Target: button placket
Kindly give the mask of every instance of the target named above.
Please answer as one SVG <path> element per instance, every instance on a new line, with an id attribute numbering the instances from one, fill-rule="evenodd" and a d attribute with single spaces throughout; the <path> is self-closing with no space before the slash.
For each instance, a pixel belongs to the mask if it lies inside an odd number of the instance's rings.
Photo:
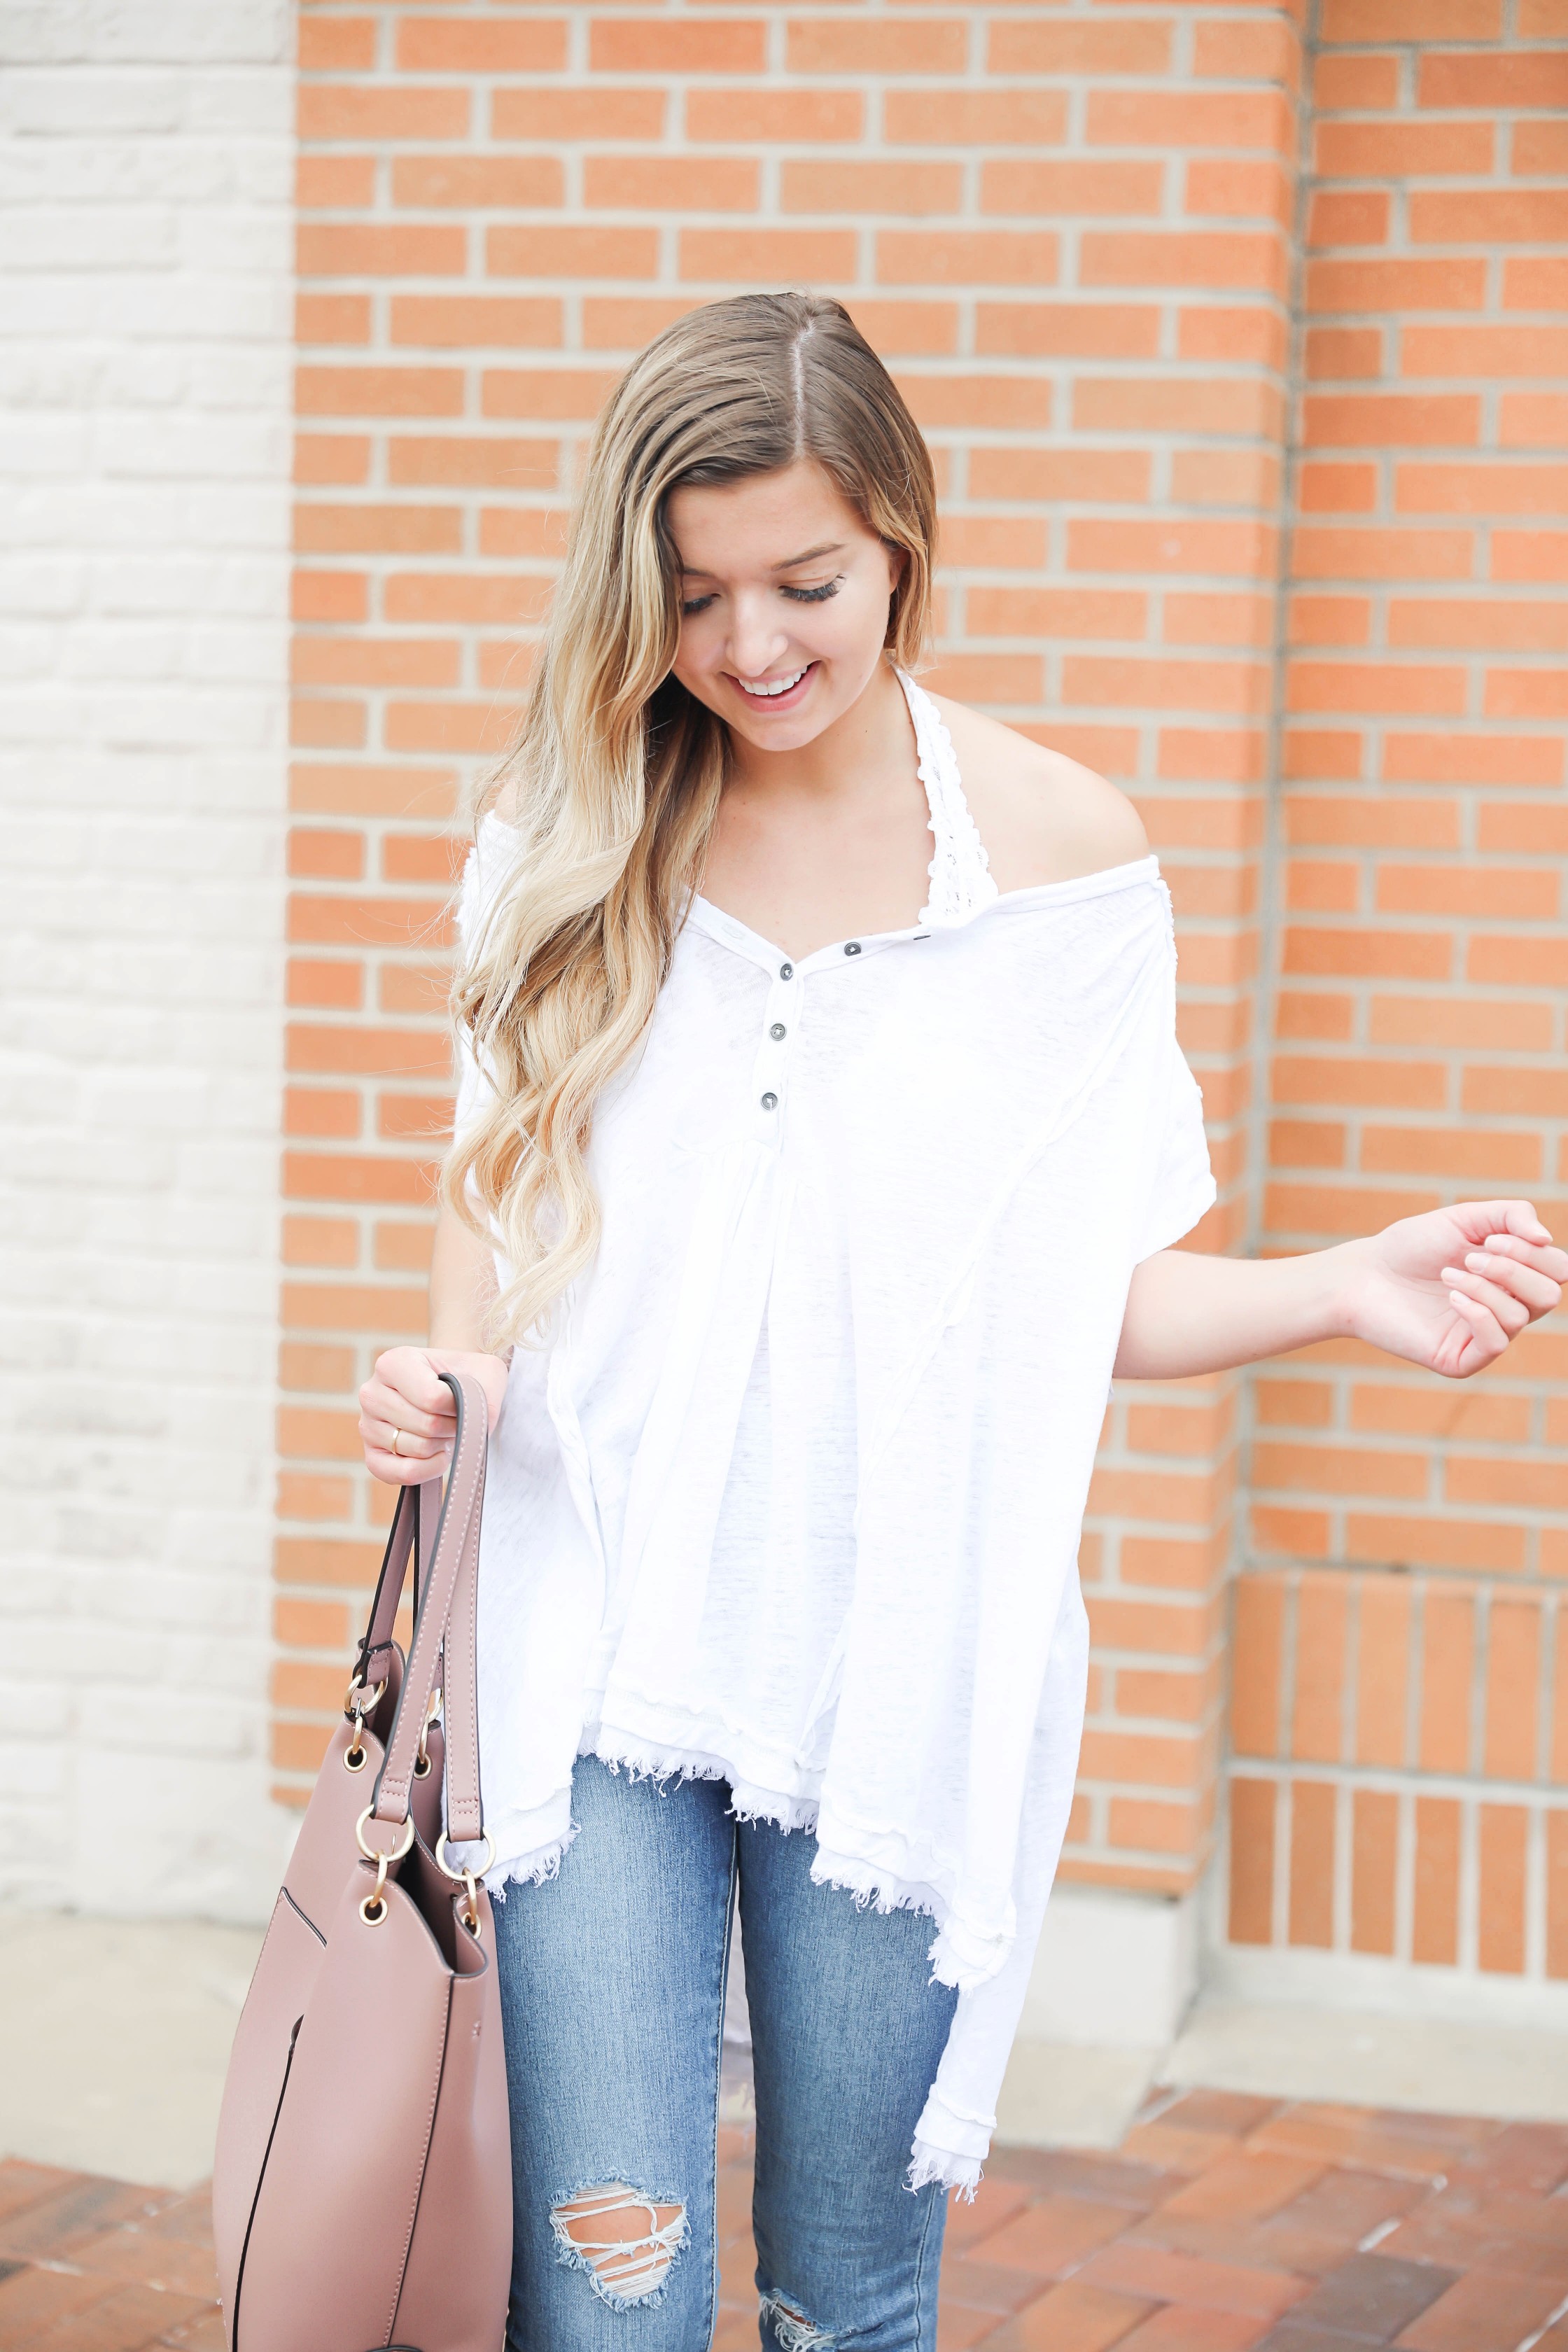
<path id="1" fill-rule="evenodd" d="M 763 1006 L 762 1030 L 753 1067 L 753 1097 L 763 1132 L 776 1142 L 780 1141 L 790 1058 L 798 1027 L 803 982 L 795 962 L 786 960 L 777 966 Z"/>

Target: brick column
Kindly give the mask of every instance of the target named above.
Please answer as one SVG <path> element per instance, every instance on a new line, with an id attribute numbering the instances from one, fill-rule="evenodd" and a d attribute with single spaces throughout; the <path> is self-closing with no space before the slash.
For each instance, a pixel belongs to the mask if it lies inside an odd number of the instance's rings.
<path id="1" fill-rule="evenodd" d="M 1286 756 L 1284 903 L 1265 1225 L 1270 1247 L 1308 1247 L 1465 1195 L 1531 1194 L 1561 1234 L 1568 1224 L 1562 855 L 1568 844 L 1563 720 L 1568 714 L 1568 417 L 1563 234 L 1568 224 L 1568 23 L 1542 0 L 1476 0 L 1438 13 L 1405 0 L 1325 0 L 1319 60 Z M 1258 1380 L 1251 1554 L 1238 1596 L 1230 1934 L 1241 1944 L 1441 1965 L 1516 1981 L 1568 1976 L 1568 1819 L 1560 1803 L 1568 1738 L 1558 1594 L 1568 1563 L 1568 1339 L 1550 1325 L 1519 1342 L 1498 1374 L 1458 1390 L 1345 1346 Z"/>

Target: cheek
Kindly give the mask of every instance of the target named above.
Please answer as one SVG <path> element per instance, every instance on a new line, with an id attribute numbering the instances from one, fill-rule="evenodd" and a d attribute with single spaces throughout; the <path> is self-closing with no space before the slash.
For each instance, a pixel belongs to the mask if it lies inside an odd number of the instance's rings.
<path id="1" fill-rule="evenodd" d="M 684 677 L 699 674 L 705 667 L 711 667 L 721 643 L 721 633 L 714 627 L 710 614 L 701 614 L 682 619 L 672 667 L 676 676 Z"/>
<path id="2" fill-rule="evenodd" d="M 847 583 L 838 596 L 816 610 L 825 632 L 845 648 L 870 646 L 874 650 L 881 646 L 887 631 L 889 593 L 876 576 Z"/>
<path id="3" fill-rule="evenodd" d="M 670 672 L 694 698 L 710 709 L 724 710 L 728 690 L 724 683 L 723 633 L 708 614 L 683 621 Z"/>

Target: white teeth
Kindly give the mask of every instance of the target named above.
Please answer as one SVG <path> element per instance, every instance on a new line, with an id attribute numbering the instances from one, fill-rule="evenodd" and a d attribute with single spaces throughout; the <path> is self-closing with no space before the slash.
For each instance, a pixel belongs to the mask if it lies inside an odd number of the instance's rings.
<path id="1" fill-rule="evenodd" d="M 777 680 L 753 683 L 737 677 L 736 682 L 745 693 L 758 698 L 770 698 L 788 691 L 805 676 L 806 666 L 788 677 Z"/>

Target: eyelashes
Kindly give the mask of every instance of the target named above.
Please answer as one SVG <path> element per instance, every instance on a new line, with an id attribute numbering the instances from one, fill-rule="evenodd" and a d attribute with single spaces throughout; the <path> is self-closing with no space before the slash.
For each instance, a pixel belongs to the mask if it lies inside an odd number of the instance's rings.
<path id="1" fill-rule="evenodd" d="M 837 594 L 843 583 L 843 575 L 838 575 L 832 580 L 812 588 L 782 587 L 779 593 L 792 601 L 807 604 L 821 604 Z M 683 616 L 695 616 L 707 609 L 715 600 L 714 595 L 710 594 L 681 603 L 680 609 Z"/>

